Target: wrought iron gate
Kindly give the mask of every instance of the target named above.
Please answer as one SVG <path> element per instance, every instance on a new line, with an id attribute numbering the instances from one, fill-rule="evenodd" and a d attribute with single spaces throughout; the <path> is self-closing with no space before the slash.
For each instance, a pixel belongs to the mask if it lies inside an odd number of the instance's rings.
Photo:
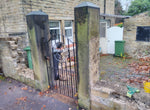
<path id="1" fill-rule="evenodd" d="M 51 66 L 47 66 L 47 70 L 52 72 L 50 73 L 54 75 L 53 84 L 53 88 L 56 92 L 73 98 L 77 97 L 77 88 L 78 80 L 77 67 L 77 63 L 76 46 L 76 42 L 72 41 L 68 38 L 67 40 L 68 44 L 66 45 L 64 42 L 64 36 L 61 38 L 63 39 L 61 43 L 60 38 L 58 41 L 59 35 L 55 33 L 50 33 L 51 35 L 51 37 L 49 41 L 50 46 L 48 45 L 46 45 L 50 47 L 51 53 L 49 57 L 51 57 L 53 60 L 50 65 Z"/>

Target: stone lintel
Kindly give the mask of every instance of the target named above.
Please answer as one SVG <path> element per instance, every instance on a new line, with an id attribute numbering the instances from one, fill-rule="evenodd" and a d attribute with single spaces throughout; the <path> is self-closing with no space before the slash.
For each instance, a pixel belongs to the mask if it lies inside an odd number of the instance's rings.
<path id="1" fill-rule="evenodd" d="M 45 16 L 49 16 L 47 14 L 41 11 L 33 11 L 26 15 L 27 16 L 31 16 L 36 15 L 40 16 L 38 15 Z"/>

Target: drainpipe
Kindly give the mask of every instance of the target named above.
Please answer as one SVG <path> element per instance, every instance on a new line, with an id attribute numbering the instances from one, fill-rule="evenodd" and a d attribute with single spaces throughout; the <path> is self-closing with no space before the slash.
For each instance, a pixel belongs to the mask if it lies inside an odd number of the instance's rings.
<path id="1" fill-rule="evenodd" d="M 104 14 L 106 14 L 106 0 L 104 0 Z M 104 18 L 105 20 L 105 15 Z"/>

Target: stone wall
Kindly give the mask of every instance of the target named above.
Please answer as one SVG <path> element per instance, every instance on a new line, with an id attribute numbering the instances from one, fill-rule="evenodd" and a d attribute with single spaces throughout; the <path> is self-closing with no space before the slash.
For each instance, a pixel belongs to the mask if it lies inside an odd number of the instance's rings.
<path id="1" fill-rule="evenodd" d="M 22 5 L 22 1 L 20 0 L 1 0 L 0 5 L 0 16 L 1 14 L 0 19 L 0 37 L 7 37 L 12 34 L 22 34 L 27 32 L 26 25 L 25 16 Z"/>
<path id="2" fill-rule="evenodd" d="M 26 58 L 25 52 L 23 52 L 23 48 L 24 48 L 29 45 L 27 30 L 26 16 L 29 12 L 34 11 L 42 10 L 49 15 L 49 20 L 60 20 L 61 22 L 61 30 L 62 34 L 65 33 L 64 26 L 64 20 L 73 20 L 74 22 L 74 7 L 86 0 L 84 0 L 1 0 L 0 5 L 0 38 L 2 38 L 0 42 L 1 48 L 2 46 L 0 55 L 2 59 L 2 63 L 1 66 L 3 67 L 3 71 L 5 75 L 16 79 L 21 76 L 26 77 L 26 69 L 27 71 L 25 56 Z M 106 13 L 109 14 L 114 14 L 114 1 L 116 0 L 106 0 Z M 105 12 L 104 11 L 104 0 L 87 0 L 88 1 L 93 3 L 100 7 L 101 13 Z M 4 40 L 2 40 L 3 38 L 7 38 Z M 33 78 L 28 78 L 31 79 L 35 79 Z M 34 76 L 32 72 L 31 72 L 33 76 Z"/>
<path id="3" fill-rule="evenodd" d="M 27 63 L 25 59 L 26 57 L 26 53 L 27 52 L 23 51 L 22 42 L 23 42 L 25 38 L 22 36 L 18 37 L 10 37 L 0 38 L 0 52 L 1 64 L 3 72 L 6 77 L 10 77 L 21 81 L 27 83 L 32 86 L 35 84 L 32 83 L 34 79 L 34 75 L 33 70 L 32 70 L 27 67 Z M 29 83 L 31 80 L 31 84 Z"/>
<path id="4" fill-rule="evenodd" d="M 74 20 L 74 7 L 84 1 L 84 0 L 43 0 L 8 0 L 1 0 L 0 5 L 0 37 L 9 37 L 10 34 L 20 34 L 27 33 L 26 17 L 26 13 L 27 14 L 32 11 L 37 11 L 41 9 L 42 10 L 49 15 L 49 19 L 52 20 L 61 20 L 62 23 L 64 23 L 64 20 Z M 114 14 L 114 0 L 107 0 L 106 3 L 106 13 L 109 14 Z M 85 0 L 90 2 L 91 2 L 99 6 L 101 10 L 101 13 L 104 13 L 104 0 Z M 61 32 L 64 32 L 64 30 L 61 30 Z"/>
<path id="5" fill-rule="evenodd" d="M 150 54 L 150 47 L 149 42 L 140 41 L 136 41 L 136 38 L 137 26 L 150 26 L 150 15 L 149 17 L 148 12 L 144 12 L 146 13 L 139 14 L 127 19 L 125 19 L 124 24 L 124 34 L 123 38 L 126 42 L 125 43 L 125 53 L 126 53 L 135 58 L 139 58 L 144 57 Z"/>
<path id="6" fill-rule="evenodd" d="M 45 1 L 41 0 L 23 0 L 23 4 L 24 10 L 25 13 L 29 13 L 31 11 L 36 11 L 42 9 L 43 11 L 44 12 L 48 14 L 49 15 L 49 19 L 52 20 L 74 20 L 74 7 L 81 3 L 81 2 L 86 1 L 84 0 L 43 0 Z M 114 14 L 114 0 L 107 0 L 106 5 L 106 13 L 109 14 Z M 100 7 L 101 11 L 102 14 L 104 11 L 104 0 L 86 0 L 87 1 L 91 2 L 95 4 Z"/>

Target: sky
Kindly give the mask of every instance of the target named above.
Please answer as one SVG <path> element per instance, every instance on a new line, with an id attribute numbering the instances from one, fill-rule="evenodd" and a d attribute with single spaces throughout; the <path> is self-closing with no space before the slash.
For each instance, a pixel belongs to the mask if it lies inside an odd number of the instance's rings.
<path id="1" fill-rule="evenodd" d="M 132 0 L 118 0 L 121 2 L 123 10 L 126 10 L 126 12 L 131 3 L 131 1 L 134 1 Z"/>

